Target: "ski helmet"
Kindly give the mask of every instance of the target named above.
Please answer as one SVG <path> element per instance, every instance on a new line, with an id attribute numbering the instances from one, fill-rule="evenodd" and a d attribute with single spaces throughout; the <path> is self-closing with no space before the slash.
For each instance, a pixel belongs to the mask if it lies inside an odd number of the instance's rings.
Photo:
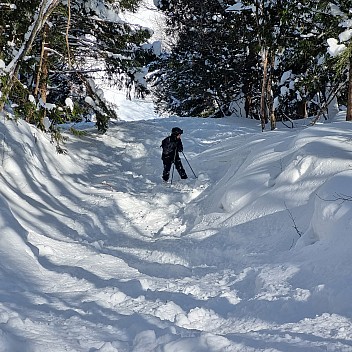
<path id="1" fill-rule="evenodd" d="M 178 135 L 183 133 L 183 130 L 178 127 L 174 127 L 173 129 L 172 127 L 172 134 L 174 135 Z"/>

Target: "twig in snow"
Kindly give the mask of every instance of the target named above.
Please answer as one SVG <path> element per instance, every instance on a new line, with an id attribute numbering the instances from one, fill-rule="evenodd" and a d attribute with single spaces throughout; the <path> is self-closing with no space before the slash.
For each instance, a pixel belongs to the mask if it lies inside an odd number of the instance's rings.
<path id="1" fill-rule="evenodd" d="M 346 201 L 352 201 L 352 196 L 350 196 L 338 193 L 335 193 L 334 199 L 325 199 L 321 197 L 317 194 L 315 195 L 320 199 L 324 201 L 331 202 L 332 202 L 340 200 L 343 202 Z"/>
<path id="2" fill-rule="evenodd" d="M 290 218 L 291 219 L 293 223 L 293 227 L 296 231 L 299 237 L 302 237 L 302 233 L 301 232 L 298 228 L 292 213 L 288 208 L 286 204 L 286 202 L 284 202 L 286 210 L 288 211 Z M 291 249 L 294 243 L 294 240 L 293 243 L 291 245 L 290 249 Z"/>

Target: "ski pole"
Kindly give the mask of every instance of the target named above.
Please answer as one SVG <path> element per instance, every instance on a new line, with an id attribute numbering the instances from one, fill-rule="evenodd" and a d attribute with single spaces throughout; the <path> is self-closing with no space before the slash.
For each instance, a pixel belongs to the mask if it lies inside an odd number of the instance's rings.
<path id="1" fill-rule="evenodd" d="M 172 185 L 174 170 L 175 167 L 173 162 L 172 171 L 171 180 L 170 184 Z"/>
<path id="2" fill-rule="evenodd" d="M 175 167 L 175 163 L 176 157 L 177 149 L 176 147 L 175 152 L 173 163 L 172 170 L 171 180 L 170 184 L 172 185 L 173 177 Z"/>
<path id="3" fill-rule="evenodd" d="M 196 179 L 197 177 L 190 164 L 185 155 L 183 151 L 182 152 L 182 153 L 185 159 L 189 166 L 195 177 Z"/>

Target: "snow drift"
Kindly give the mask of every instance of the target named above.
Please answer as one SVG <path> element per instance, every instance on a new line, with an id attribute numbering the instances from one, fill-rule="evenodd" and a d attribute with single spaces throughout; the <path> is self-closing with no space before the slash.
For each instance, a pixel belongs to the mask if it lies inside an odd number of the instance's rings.
<path id="1" fill-rule="evenodd" d="M 113 121 L 107 134 L 100 135 L 87 125 L 75 126 L 86 129 L 87 135 L 80 137 L 69 136 L 66 146 L 69 155 L 59 155 L 49 137 L 22 121 L 6 120 L 3 116 L 0 125 L 1 147 L 0 212 L 0 351 L 165 351 L 352 351 L 352 310 L 350 302 L 352 287 L 350 280 L 352 201 L 351 176 L 352 134 L 349 123 L 341 122 L 261 133 L 256 121 L 229 118 L 220 120 L 177 118 L 122 122 Z M 184 165 L 190 177 L 185 182 L 176 175 L 172 186 L 161 184 L 160 140 L 176 125 L 184 129 L 183 142 L 187 157 L 198 177 L 194 178 L 185 160 Z"/>

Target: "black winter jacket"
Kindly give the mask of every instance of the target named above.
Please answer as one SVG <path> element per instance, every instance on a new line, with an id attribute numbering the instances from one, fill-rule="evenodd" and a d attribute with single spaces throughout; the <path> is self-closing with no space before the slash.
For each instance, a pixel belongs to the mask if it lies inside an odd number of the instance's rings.
<path id="1" fill-rule="evenodd" d="M 171 135 L 162 140 L 161 148 L 162 147 L 163 148 L 162 155 L 162 160 L 174 161 L 179 159 L 179 152 L 183 152 L 183 145 L 181 139 L 177 139 L 177 137 L 173 135 Z"/>

